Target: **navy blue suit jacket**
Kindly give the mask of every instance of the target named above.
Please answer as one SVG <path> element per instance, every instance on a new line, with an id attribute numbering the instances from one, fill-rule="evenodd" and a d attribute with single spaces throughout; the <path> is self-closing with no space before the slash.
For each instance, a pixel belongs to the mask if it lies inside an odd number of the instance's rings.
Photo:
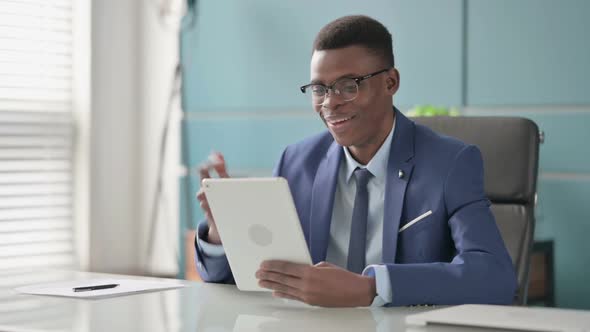
<path id="1" fill-rule="evenodd" d="M 396 110 L 396 125 L 390 151 L 384 206 L 382 262 L 388 268 L 394 301 L 388 305 L 484 303 L 497 304 L 510 304 L 513 300 L 517 285 L 515 271 L 496 224 L 483 188 L 483 161 L 478 148 L 449 137 L 439 135 L 424 126 L 416 124 Z M 326 256 L 339 165 L 343 158 L 343 150 L 334 140 L 329 132 L 324 132 L 285 149 L 274 172 L 275 176 L 282 176 L 288 180 L 304 234 L 314 263 L 325 260 Z M 204 281 L 234 283 L 226 257 L 206 257 L 197 246 L 196 255 L 198 270 Z M 399 229 L 406 223 L 428 211 L 433 211 L 430 215 L 398 234 Z M 206 222 L 199 224 L 198 234 L 203 239 L 208 229 Z"/>

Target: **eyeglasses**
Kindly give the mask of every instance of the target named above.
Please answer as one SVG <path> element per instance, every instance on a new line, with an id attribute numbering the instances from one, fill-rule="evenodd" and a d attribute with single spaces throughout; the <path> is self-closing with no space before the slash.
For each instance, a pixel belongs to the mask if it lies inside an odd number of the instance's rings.
<path id="1" fill-rule="evenodd" d="M 328 86 L 323 84 L 315 83 L 308 84 L 300 87 L 301 92 L 305 94 L 310 91 L 309 95 L 314 105 L 319 105 L 323 104 L 327 95 L 332 91 L 333 95 L 340 97 L 345 101 L 353 101 L 358 95 L 358 91 L 360 82 L 382 73 L 390 70 L 390 68 L 386 68 L 360 77 L 350 78 L 341 78 L 337 80 L 332 84 Z"/>

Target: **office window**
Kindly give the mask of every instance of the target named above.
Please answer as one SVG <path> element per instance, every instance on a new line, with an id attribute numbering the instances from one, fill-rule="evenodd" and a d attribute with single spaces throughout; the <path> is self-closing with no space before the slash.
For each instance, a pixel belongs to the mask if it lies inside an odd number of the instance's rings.
<path id="1" fill-rule="evenodd" d="M 0 0 L 0 270 L 52 268 L 70 268 L 76 266 L 76 257 L 73 216 L 74 206 L 73 177 L 74 171 L 73 158 L 75 131 L 73 105 L 73 0 Z"/>

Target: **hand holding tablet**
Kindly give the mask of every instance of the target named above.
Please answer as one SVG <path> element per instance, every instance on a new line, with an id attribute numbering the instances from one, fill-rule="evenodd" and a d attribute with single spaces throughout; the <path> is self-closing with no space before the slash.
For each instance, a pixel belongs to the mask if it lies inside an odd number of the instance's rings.
<path id="1" fill-rule="evenodd" d="M 225 160 L 222 154 L 218 152 L 212 152 L 209 156 L 206 162 L 203 163 L 199 168 L 200 177 L 201 181 L 211 177 L 210 172 L 213 170 L 218 174 L 220 178 L 230 178 L 227 172 Z M 209 227 L 208 242 L 214 244 L 222 244 L 218 234 L 216 225 L 211 212 L 204 190 L 201 188 L 197 194 L 196 197 L 199 202 L 200 206 L 204 213 Z"/>
<path id="2" fill-rule="evenodd" d="M 258 286 L 258 280 L 255 275 L 262 262 L 269 260 L 278 260 L 304 264 L 312 264 L 311 259 L 287 181 L 280 178 L 241 178 L 237 179 L 223 178 L 215 179 L 211 178 L 202 180 L 202 187 L 216 226 L 237 285 L 240 290 L 259 291 L 269 291 Z"/>

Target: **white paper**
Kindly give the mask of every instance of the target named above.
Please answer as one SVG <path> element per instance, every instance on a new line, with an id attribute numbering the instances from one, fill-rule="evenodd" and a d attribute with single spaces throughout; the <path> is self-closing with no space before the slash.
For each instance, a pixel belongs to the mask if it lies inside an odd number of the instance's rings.
<path id="1" fill-rule="evenodd" d="M 136 293 L 146 292 L 179 288 L 184 287 L 183 283 L 172 281 L 154 281 L 138 279 L 108 279 L 92 279 L 71 281 L 50 283 L 32 285 L 15 288 L 15 291 L 26 294 L 37 295 L 43 295 L 93 299 L 126 295 Z M 118 286 L 113 288 L 80 292 L 74 292 L 73 288 L 80 287 L 85 287 L 97 285 L 104 285 L 107 284 L 118 284 Z"/>

